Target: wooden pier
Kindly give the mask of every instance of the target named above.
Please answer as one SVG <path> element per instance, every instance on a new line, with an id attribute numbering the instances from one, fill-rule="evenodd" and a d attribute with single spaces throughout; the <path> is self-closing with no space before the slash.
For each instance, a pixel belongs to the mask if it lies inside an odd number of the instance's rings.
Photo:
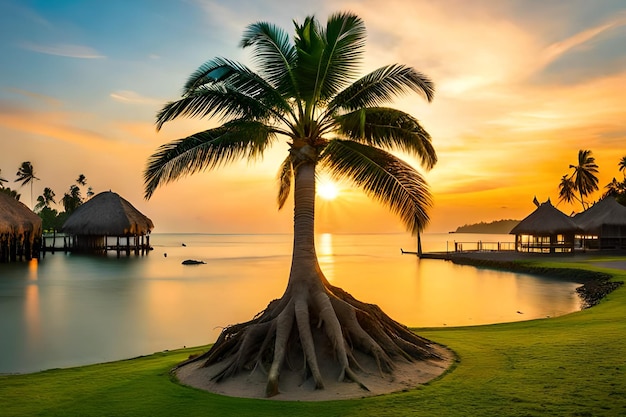
<path id="1" fill-rule="evenodd" d="M 128 256 L 132 254 L 139 255 L 146 255 L 151 249 L 149 241 L 149 235 L 142 235 L 109 237 L 105 236 L 98 239 L 91 238 L 87 239 L 82 236 L 78 236 L 63 234 L 57 234 L 53 235 L 44 235 L 42 238 L 41 252 L 45 258 L 46 251 L 52 253 L 58 252 L 71 253 L 107 254 L 109 252 L 115 252 L 119 258 L 123 253 Z M 110 240 L 114 240 L 113 244 Z"/>

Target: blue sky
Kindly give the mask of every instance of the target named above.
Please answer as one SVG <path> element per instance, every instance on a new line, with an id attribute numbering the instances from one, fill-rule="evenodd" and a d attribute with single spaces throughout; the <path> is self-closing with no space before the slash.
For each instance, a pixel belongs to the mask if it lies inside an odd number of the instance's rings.
<path id="1" fill-rule="evenodd" d="M 142 171 L 150 154 L 161 144 L 210 126 L 213 121 L 173 121 L 157 134 L 154 127 L 155 114 L 165 102 L 176 99 L 186 78 L 205 61 L 221 55 L 250 64 L 248 52 L 237 47 L 246 25 L 259 20 L 270 21 L 290 30 L 293 22 L 313 13 L 322 21 L 333 11 L 352 10 L 364 19 L 369 32 L 363 73 L 392 62 L 410 65 L 432 77 L 438 89 L 432 105 L 417 97 L 403 97 L 396 105 L 419 118 L 432 137 L 441 162 L 426 175 L 436 200 L 429 231 L 448 231 L 464 223 L 523 217 L 533 210 L 532 198 L 557 200 L 557 184 L 581 149 L 592 149 L 600 167 L 601 187 L 618 175 L 617 162 L 626 152 L 626 4 L 623 0 L 426 1 L 374 0 L 321 2 L 285 1 L 209 1 L 195 0 L 147 1 L 0 1 L 0 171 L 10 182 L 22 161 L 31 161 L 40 180 L 34 185 L 35 195 L 50 186 L 60 198 L 81 172 L 96 192 L 112 189 L 128 199 L 155 221 L 157 231 L 252 232 L 290 232 L 291 210 L 276 213 L 274 177 L 285 148 L 280 146 L 255 167 L 241 163 L 221 171 L 198 175 L 158 190 L 151 201 L 143 201 Z M 345 186 L 339 199 L 319 207 L 326 231 L 402 231 L 400 223 L 382 208 Z M 249 215 L 245 201 L 259 201 L 255 217 Z M 30 191 L 22 188 L 22 201 L 30 206 Z M 561 204 L 563 211 L 577 210 Z"/>

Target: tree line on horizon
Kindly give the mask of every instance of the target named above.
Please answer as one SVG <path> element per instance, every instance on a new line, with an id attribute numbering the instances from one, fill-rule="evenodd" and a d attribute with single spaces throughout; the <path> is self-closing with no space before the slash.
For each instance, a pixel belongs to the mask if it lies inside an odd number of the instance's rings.
<path id="1" fill-rule="evenodd" d="M 75 184 L 71 184 L 67 192 L 66 191 L 59 202 L 63 207 L 63 211 L 59 211 L 52 207 L 53 204 L 57 204 L 56 198 L 56 193 L 49 187 L 44 188 L 42 194 L 37 197 L 36 204 L 32 207 L 33 211 L 41 217 L 44 231 L 59 231 L 66 220 L 77 208 L 94 195 L 92 188 L 88 187 L 84 196 L 81 187 L 87 187 L 86 176 L 81 173 L 76 180 Z M 33 203 L 33 191 L 32 189 L 34 181 L 41 180 L 35 174 L 33 166 L 30 161 L 25 161 L 19 167 L 14 182 L 19 183 L 20 188 L 30 184 L 31 200 L 31 206 Z M 2 171 L 0 168 L 0 191 L 20 201 L 21 195 L 17 190 L 4 185 L 10 181 L 2 176 Z"/>

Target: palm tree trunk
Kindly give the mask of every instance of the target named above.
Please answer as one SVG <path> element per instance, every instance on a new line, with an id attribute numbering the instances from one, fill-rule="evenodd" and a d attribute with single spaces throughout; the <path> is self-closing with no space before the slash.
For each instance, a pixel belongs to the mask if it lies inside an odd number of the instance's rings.
<path id="1" fill-rule="evenodd" d="M 294 183 L 294 229 L 292 262 L 288 288 L 298 286 L 306 282 L 308 286 L 321 284 L 321 273 L 317 259 L 315 247 L 314 221 L 315 217 L 315 164 L 311 162 L 305 162 L 299 166 L 296 172 Z"/>
<path id="2" fill-rule="evenodd" d="M 422 257 L 422 252 L 421 237 L 420 232 L 418 229 L 417 236 L 417 252 L 418 256 Z"/>

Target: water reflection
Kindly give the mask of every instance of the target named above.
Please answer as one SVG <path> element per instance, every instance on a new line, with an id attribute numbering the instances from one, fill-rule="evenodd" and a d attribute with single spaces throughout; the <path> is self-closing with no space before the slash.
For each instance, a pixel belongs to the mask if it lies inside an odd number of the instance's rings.
<path id="1" fill-rule="evenodd" d="M 38 271 L 39 262 L 35 259 L 29 261 L 27 266 L 28 272 L 27 284 L 25 288 L 25 304 L 24 302 L 25 311 L 24 315 L 28 340 L 29 345 L 34 346 L 39 344 L 41 339 L 40 301 L 39 298 Z"/>
<path id="2" fill-rule="evenodd" d="M 111 258 L 48 254 L 43 261 L 1 267 L 0 288 L 0 372 L 29 372 L 54 367 L 78 365 L 126 358 L 168 349 L 206 344 L 214 341 L 224 326 L 246 321 L 265 308 L 270 301 L 280 297 L 286 288 L 290 265 L 292 240 L 290 235 L 156 235 L 151 238 L 155 249 L 148 256 Z M 413 256 L 400 255 L 399 247 L 411 244 L 400 241 L 397 235 L 339 235 L 323 234 L 318 236 L 317 247 L 320 264 L 328 279 L 362 301 L 377 304 L 394 319 L 412 327 L 477 324 L 555 316 L 578 310 L 579 302 L 574 290 L 577 285 L 524 275 L 477 269 L 436 260 L 420 260 Z M 201 259 L 207 264 L 187 266 L 181 264 L 184 259 Z"/>
<path id="3" fill-rule="evenodd" d="M 322 233 L 318 238 L 316 244 L 316 248 L 318 259 L 320 266 L 324 272 L 324 274 L 329 282 L 333 282 L 334 276 L 334 264 L 333 241 L 333 235 L 329 233 Z"/>

